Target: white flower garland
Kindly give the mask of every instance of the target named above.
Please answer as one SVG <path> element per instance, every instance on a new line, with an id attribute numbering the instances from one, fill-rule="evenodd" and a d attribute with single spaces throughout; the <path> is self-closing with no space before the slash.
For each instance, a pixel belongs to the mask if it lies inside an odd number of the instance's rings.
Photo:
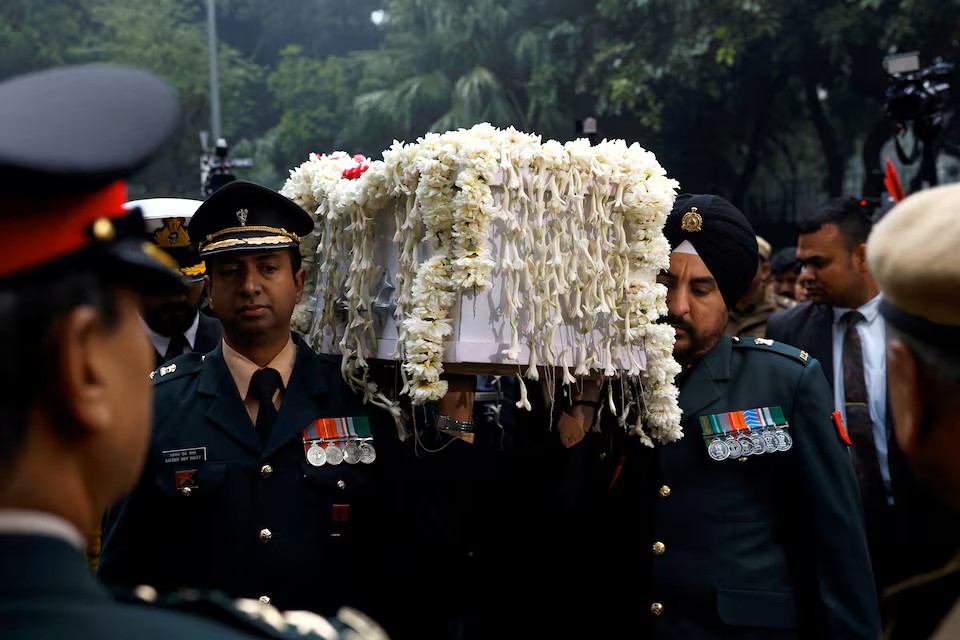
<path id="1" fill-rule="evenodd" d="M 368 359 L 377 355 L 372 306 L 377 278 L 385 266 L 375 263 L 373 227 L 376 216 L 391 204 L 396 224 L 397 263 L 395 301 L 403 392 L 416 404 L 441 399 L 448 387 L 442 379 L 445 340 L 453 331 L 451 312 L 461 291 L 487 291 L 495 280 L 501 288 L 499 316 L 509 323 L 510 343 L 503 353 L 505 360 L 518 363 L 524 346 L 529 354 L 525 377 L 534 379 L 557 368 L 565 385 L 599 370 L 607 377 L 621 376 L 640 386 L 641 400 L 620 408 L 619 418 L 645 441 L 670 442 L 681 437 L 672 327 L 655 323 L 666 311 L 665 288 L 655 282 L 656 274 L 669 263 L 669 247 L 661 231 L 678 189 L 649 151 L 617 139 L 594 145 L 584 138 L 564 144 L 483 123 L 472 128 L 424 136 L 414 144 L 394 143 L 377 163 L 340 152 L 311 157 L 291 174 L 282 191 L 318 220 L 317 247 L 306 251 L 322 256 L 313 280 L 319 316 L 312 318 L 311 336 L 338 336 L 345 379 L 399 419 L 398 405 L 366 379 Z M 429 244 L 430 257 L 419 261 L 420 244 Z"/>

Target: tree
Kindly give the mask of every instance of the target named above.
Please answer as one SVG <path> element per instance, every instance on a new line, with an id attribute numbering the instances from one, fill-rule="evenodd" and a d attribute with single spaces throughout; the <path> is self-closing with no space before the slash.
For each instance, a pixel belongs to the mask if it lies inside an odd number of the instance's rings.
<path id="1" fill-rule="evenodd" d="M 182 113 L 182 120 L 178 135 L 146 170 L 132 180 L 132 191 L 138 186 L 148 195 L 200 197 L 199 170 L 199 131 L 210 129 L 208 54 L 205 26 L 194 5 L 186 0 L 154 0 L 148 3 L 131 3 L 124 0 L 97 0 L 91 4 L 90 15 L 94 28 L 85 40 L 85 46 L 73 53 L 74 59 L 89 61 L 108 61 L 136 65 L 151 70 L 167 80 L 179 95 Z M 220 44 L 218 65 L 223 119 L 223 133 L 228 139 L 247 123 L 252 101 L 250 87 L 256 84 L 262 72 L 258 66 L 246 60 L 228 46 Z"/>

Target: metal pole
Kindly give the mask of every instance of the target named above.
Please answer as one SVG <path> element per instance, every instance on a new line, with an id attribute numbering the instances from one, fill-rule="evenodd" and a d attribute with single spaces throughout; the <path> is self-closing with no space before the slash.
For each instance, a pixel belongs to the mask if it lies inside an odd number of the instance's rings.
<path id="1" fill-rule="evenodd" d="M 216 145 L 221 136 L 220 102 L 219 95 L 219 87 L 217 67 L 217 42 L 215 9 L 214 0 L 207 0 L 208 49 L 209 55 L 210 97 L 210 112 L 213 144 Z"/>

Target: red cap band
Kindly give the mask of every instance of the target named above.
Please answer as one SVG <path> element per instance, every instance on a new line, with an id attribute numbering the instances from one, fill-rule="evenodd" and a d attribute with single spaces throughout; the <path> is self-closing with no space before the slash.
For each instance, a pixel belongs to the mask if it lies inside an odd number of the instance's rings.
<path id="1" fill-rule="evenodd" d="M 123 205 L 127 200 L 126 182 L 117 181 L 102 189 L 79 197 L 72 196 L 37 202 L 18 202 L 1 205 L 8 209 L 6 215 L 0 216 L 0 237 L 3 249 L 0 253 L 0 279 L 40 266 L 45 263 L 81 250 L 93 241 L 90 231 L 91 225 L 100 218 L 114 219 L 126 215 Z"/>

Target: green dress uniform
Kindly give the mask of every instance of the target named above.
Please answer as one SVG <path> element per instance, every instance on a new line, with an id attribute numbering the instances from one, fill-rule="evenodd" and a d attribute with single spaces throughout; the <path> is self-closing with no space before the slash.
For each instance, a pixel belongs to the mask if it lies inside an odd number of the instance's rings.
<path id="1" fill-rule="evenodd" d="M 191 353 L 172 360 L 154 376 L 154 430 L 145 469 L 135 490 L 105 516 L 99 575 L 105 582 L 126 585 L 148 583 L 163 591 L 184 585 L 221 590 L 232 596 L 260 599 L 284 609 L 305 609 L 328 615 L 347 604 L 371 616 L 395 638 L 404 637 L 396 625 L 410 616 L 404 614 L 408 558 L 409 513 L 403 488 L 409 451 L 398 438 L 393 419 L 350 390 L 340 376 L 339 359 L 315 354 L 295 332 L 296 360 L 277 418 L 266 444 L 260 442 L 224 360 L 221 346 L 205 356 Z M 370 463 L 310 464 L 303 433 L 317 418 L 367 418 L 376 458 Z"/>
<path id="2" fill-rule="evenodd" d="M 849 456 L 831 420 L 832 398 L 818 362 L 797 349 L 771 341 L 724 337 L 707 355 L 681 376 L 679 404 L 683 412 L 683 439 L 650 449 L 611 420 L 604 421 L 603 433 L 591 433 L 577 448 L 587 461 L 584 472 L 590 486 L 579 521 L 580 547 L 594 558 L 581 578 L 607 587 L 580 590 L 587 600 L 583 610 L 595 612 L 586 623 L 596 636 L 680 639 L 717 638 L 872 638 L 880 636 L 879 618 L 855 477 Z M 699 418 L 752 409 L 776 407 L 782 411 L 792 443 L 789 449 L 717 460 L 709 455 Z M 594 552 L 581 543 L 592 538 Z"/>

